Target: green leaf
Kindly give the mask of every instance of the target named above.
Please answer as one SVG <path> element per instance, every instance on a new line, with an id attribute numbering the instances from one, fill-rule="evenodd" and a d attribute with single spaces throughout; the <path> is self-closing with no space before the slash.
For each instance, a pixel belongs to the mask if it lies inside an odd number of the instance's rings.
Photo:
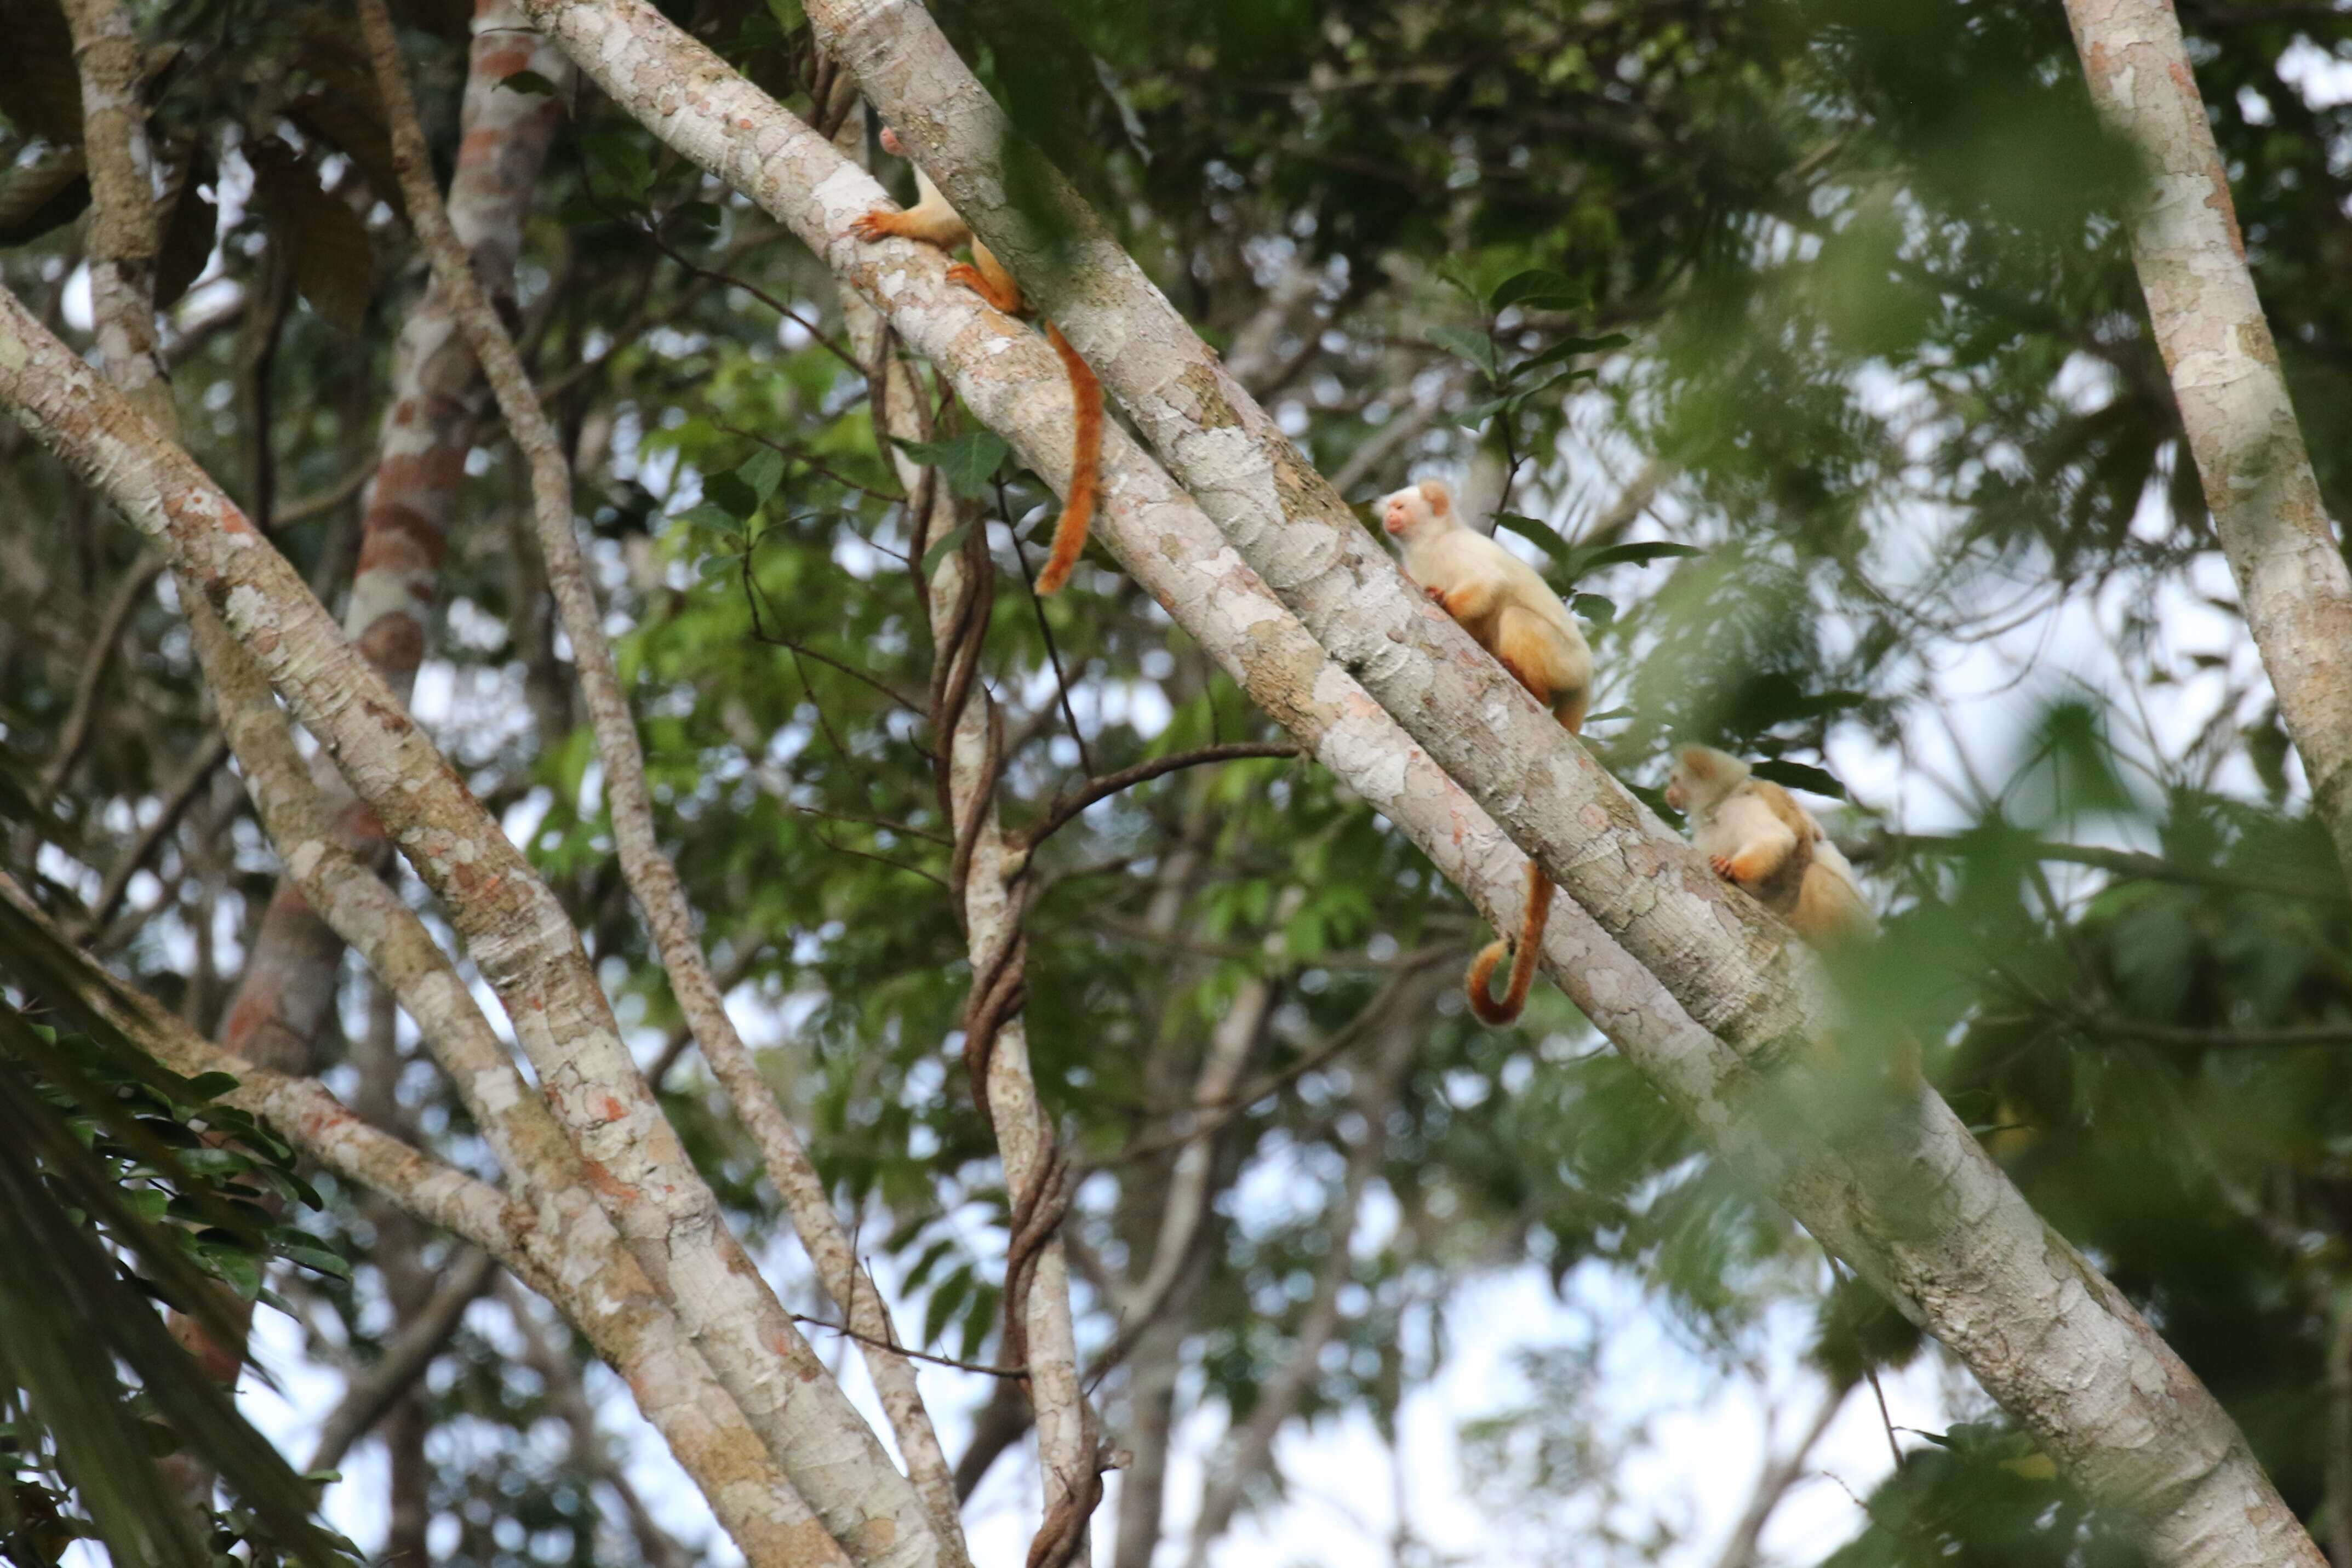
<path id="1" fill-rule="evenodd" d="M 969 1268 L 960 1268 L 949 1275 L 931 1294 L 926 1305 L 922 1343 L 937 1343 L 950 1321 L 970 1298 L 975 1283 Z"/>
<path id="2" fill-rule="evenodd" d="M 1483 401 L 1465 409 L 1456 418 L 1456 425 L 1465 429 L 1477 431 L 1496 413 L 1516 404 L 1519 399 L 1516 394 Z"/>
<path id="3" fill-rule="evenodd" d="M 540 73 L 526 68 L 510 73 L 496 84 L 499 88 L 526 95 L 560 96 L 560 90 L 556 84 Z"/>
<path id="4" fill-rule="evenodd" d="M 745 531 L 742 520 L 726 509 L 705 500 L 671 518 L 670 522 L 691 529 L 699 528 L 740 537 Z"/>
<path id="5" fill-rule="evenodd" d="M 191 1103 L 201 1103 L 215 1100 L 236 1089 L 241 1081 L 227 1072 L 215 1071 L 201 1074 L 188 1082 L 185 1092 Z"/>
<path id="6" fill-rule="evenodd" d="M 1489 307 L 1497 312 L 1512 305 L 1545 309 L 1579 309 L 1590 302 L 1586 290 L 1565 274 L 1547 269 L 1530 269 L 1517 274 L 1496 286 L 1488 298 Z"/>
<path id="7" fill-rule="evenodd" d="M 932 574 L 940 561 L 949 553 L 961 546 L 971 525 L 968 522 L 959 524 L 928 548 L 920 563 L 920 574 L 926 580 Z"/>
<path id="8" fill-rule="evenodd" d="M 768 11 L 784 33 L 789 34 L 796 31 L 805 25 L 805 16 L 800 0 L 767 0 Z"/>
<path id="9" fill-rule="evenodd" d="M 1528 540 L 1555 559 L 1567 559 L 1572 552 L 1569 542 L 1550 526 L 1536 519 L 1520 514 L 1499 512 L 1494 518 L 1498 529 L 1507 530 Z"/>
<path id="10" fill-rule="evenodd" d="M 255 174 L 255 192 L 267 216 L 271 242 L 284 247 L 296 288 L 315 311 L 343 332 L 355 334 L 362 329 L 375 289 L 376 270 L 373 242 L 363 219 L 348 203 L 320 187 L 316 169 L 276 138 L 264 138 L 245 147 L 245 155 Z"/>
<path id="11" fill-rule="evenodd" d="M 1485 332 L 1459 328 L 1438 327 L 1429 329 L 1425 334 L 1428 341 L 1478 366 L 1491 377 L 1496 375 L 1497 360 L 1494 342 Z"/>
<path id="12" fill-rule="evenodd" d="M 1598 353 L 1623 346 L 1632 341 L 1625 334 L 1616 333 L 1596 338 L 1572 337 L 1560 340 L 1515 366 L 1511 374 L 1516 377 L 1582 353 Z"/>
<path id="13" fill-rule="evenodd" d="M 758 510 L 764 497 L 735 472 L 722 471 L 704 476 L 702 487 L 704 503 L 714 505 L 732 518 L 748 521 Z"/>
<path id="14" fill-rule="evenodd" d="M 240 1298 L 252 1301 L 261 1289 L 262 1278 L 260 1266 L 254 1258 L 226 1247 L 207 1246 L 199 1247 L 219 1276 Z"/>
<path id="15" fill-rule="evenodd" d="M 783 458 L 772 449 L 763 447 L 734 470 L 735 476 L 752 490 L 762 504 L 773 495 L 783 475 L 785 465 Z"/>
<path id="16" fill-rule="evenodd" d="M 708 556 L 698 563 L 698 573 L 707 581 L 713 581 L 733 574 L 739 570 L 741 557 L 723 553 Z"/>
<path id="17" fill-rule="evenodd" d="M 1600 595 L 1589 594 L 1575 594 L 1570 601 L 1571 610 L 1599 629 L 1612 625 L 1617 614 L 1616 605 L 1612 600 Z"/>
<path id="18" fill-rule="evenodd" d="M 1752 775 L 1790 787 L 1842 800 L 1849 798 L 1844 786 L 1832 775 L 1819 768 L 1782 759 L 1774 759 L 1756 763 L 1751 768 Z"/>
<path id="19" fill-rule="evenodd" d="M 1671 542 L 1636 542 L 1576 552 L 1566 559 L 1566 568 L 1572 582 L 1605 567 L 1621 564 L 1646 564 L 1661 559 L 1696 557 L 1706 552 L 1700 548 Z"/>
<path id="20" fill-rule="evenodd" d="M 915 442 L 894 438 L 899 448 L 917 463 L 936 468 L 955 495 L 974 500 L 985 493 L 989 481 L 1009 451 L 1007 444 L 992 431 L 975 430 L 939 442 Z"/>
<path id="21" fill-rule="evenodd" d="M 588 133 L 581 138 L 581 149 L 587 164 L 590 182 L 599 195 L 635 206 L 641 205 L 652 181 L 651 161 L 645 146 L 634 136 L 615 130 Z"/>

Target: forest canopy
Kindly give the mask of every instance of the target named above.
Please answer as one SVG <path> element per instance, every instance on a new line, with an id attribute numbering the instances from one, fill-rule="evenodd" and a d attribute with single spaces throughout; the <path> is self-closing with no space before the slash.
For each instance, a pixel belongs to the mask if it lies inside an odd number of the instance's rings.
<path id="1" fill-rule="evenodd" d="M 1348 1562 L 2241 1563 L 2352 1562 L 2352 584 L 2331 520 L 2352 503 L 2352 10 L 2186 0 L 1486 4 L 824 0 L 0 0 L 0 1553 L 11 1561 L 971 1563 Z M 1386 497 L 1428 479 L 1567 609 L 1595 672 L 1577 734 L 1463 604 L 1400 572 Z M 1706 813 L 1668 779 L 1695 745 L 1789 793 L 1795 879 L 1849 863 L 1873 938 L 1797 941 L 1794 896 L 1708 861 Z M 1519 927 L 1529 878 L 1557 889 L 1527 1012 L 1489 1027 L 1464 1002 L 1464 965 Z M 1108 410 L 1092 535 L 1067 587 L 1039 593 L 1087 380 Z M 961 212 L 1026 306 L 1012 320 L 947 270 L 961 256 L 859 222 L 932 195 Z"/>

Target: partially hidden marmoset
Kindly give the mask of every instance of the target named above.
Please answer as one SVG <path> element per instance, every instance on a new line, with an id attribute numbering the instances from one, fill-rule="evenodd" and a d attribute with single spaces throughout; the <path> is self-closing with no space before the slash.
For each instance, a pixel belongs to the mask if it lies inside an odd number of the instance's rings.
<path id="1" fill-rule="evenodd" d="M 1750 764 L 1714 748 L 1693 745 L 1680 750 L 1664 793 L 1669 806 L 1688 816 L 1695 846 L 1708 857 L 1713 868 L 1787 921 L 1805 942 L 1822 952 L 1875 935 L 1877 927 L 1850 864 L 1827 837 L 1821 824 L 1781 786 L 1752 776 Z"/>
<path id="2" fill-rule="evenodd" d="M 1065 365 L 1075 405 L 1071 477 L 1048 560 L 1036 583 L 1039 594 L 1053 595 L 1065 584 L 1083 551 L 1097 498 L 1104 414 L 1103 395 L 1097 377 L 1055 324 L 1047 321 L 1045 333 Z M 992 307 L 1007 315 L 1020 315 L 1024 301 L 1017 281 L 976 237 L 929 179 L 917 166 L 919 205 L 904 211 L 884 208 L 866 213 L 852 222 L 852 232 L 868 243 L 894 235 L 950 250 L 969 239 L 973 260 L 950 268 L 949 278 L 979 292 Z M 905 153 L 896 133 L 886 128 L 880 136 L 884 151 L 899 157 Z"/>

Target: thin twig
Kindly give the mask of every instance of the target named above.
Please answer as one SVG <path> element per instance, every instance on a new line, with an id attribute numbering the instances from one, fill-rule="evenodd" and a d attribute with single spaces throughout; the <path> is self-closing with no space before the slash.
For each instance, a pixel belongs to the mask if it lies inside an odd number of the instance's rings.
<path id="1" fill-rule="evenodd" d="M 1031 1376 L 1026 1366 L 997 1366 L 969 1362 L 913 1350 L 898 1343 L 876 1341 L 846 1326 L 824 1319 L 805 1314 L 793 1313 L 793 1321 L 830 1331 L 864 1344 L 872 1344 L 916 1361 L 968 1373 L 993 1377 L 1025 1381 Z"/>
<path id="2" fill-rule="evenodd" d="M 1097 802 L 1140 783 L 1191 766 L 1253 758 L 1297 758 L 1307 754 L 1295 741 L 1222 742 L 1152 759 L 1089 781 L 1076 792 L 1056 800 L 1039 821 L 1022 830 L 1022 840 L 1032 848 Z"/>
<path id="3" fill-rule="evenodd" d="M 899 692 L 877 678 L 842 660 L 779 633 L 767 631 L 755 625 L 752 633 L 758 641 L 788 649 L 797 659 L 804 656 L 864 683 L 908 711 L 919 714 L 924 711 L 923 705 Z"/>
<path id="4" fill-rule="evenodd" d="M 1018 530 L 1014 528 L 1006 497 L 1004 482 L 1001 477 L 994 481 L 1000 513 L 1004 517 L 1055 678 L 1059 703 L 1078 752 L 1081 767 L 1089 776 L 1096 773 L 1085 737 L 1077 721 L 1070 698 L 1069 686 L 1042 598 L 1036 592 L 1034 575 Z"/>
<path id="5" fill-rule="evenodd" d="M 124 572 L 104 610 L 89 643 L 67 719 L 61 730 L 56 752 L 41 769 L 35 805 L 37 816 L 45 812 L 78 761 L 90 735 L 98 693 L 126 625 L 165 564 L 160 553 L 143 551 Z"/>
<path id="6" fill-rule="evenodd" d="M 811 338 L 848 366 L 863 381 L 867 370 L 846 350 L 835 342 L 814 323 L 755 284 L 738 277 L 707 268 L 691 260 L 668 243 L 653 225 L 636 224 L 637 232 L 688 273 L 723 287 L 738 288 L 806 331 Z"/>
<path id="7" fill-rule="evenodd" d="M 178 824 L 193 799 L 229 754 L 226 738 L 216 729 L 211 732 L 172 788 L 164 794 L 162 810 L 140 833 L 106 876 L 99 896 L 79 934 L 85 944 L 110 922 L 126 893 L 130 883 Z"/>
<path id="8" fill-rule="evenodd" d="M 802 449 L 771 437 L 722 423 L 716 423 L 716 427 L 729 434 L 755 442 L 839 485 L 888 504 L 903 504 L 907 499 L 903 493 L 876 489 L 848 478 L 813 458 Z"/>

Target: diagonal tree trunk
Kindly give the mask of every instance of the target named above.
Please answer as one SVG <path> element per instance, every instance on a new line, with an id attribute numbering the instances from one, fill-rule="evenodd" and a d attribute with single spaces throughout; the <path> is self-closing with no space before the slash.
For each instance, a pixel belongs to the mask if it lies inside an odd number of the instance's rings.
<path id="1" fill-rule="evenodd" d="M 432 186 L 427 153 L 389 19 L 379 0 L 363 0 L 362 8 L 407 204 L 449 309 L 483 366 L 527 467 L 538 537 L 605 771 L 605 785 L 623 872 L 643 911 L 671 984 L 708 1059 L 761 1150 L 764 1164 L 817 1268 L 820 1283 L 846 1314 L 941 1541 L 961 1557 L 961 1529 L 947 1464 L 907 1357 L 899 1354 L 880 1294 L 857 1261 L 819 1174 L 726 1011 L 722 991 L 709 968 L 681 880 L 657 840 L 642 749 L 575 534 L 570 465 L 492 302 L 473 281 L 464 249 Z"/>
<path id="2" fill-rule="evenodd" d="M 919 1498 L 756 1270 L 635 1067 L 577 932 L 556 897 L 338 629 L 299 578 L 184 452 L 168 443 L 7 293 L 0 290 L 0 402 L 163 549 L 320 742 L 446 910 L 509 1017 L 567 1135 L 585 1163 L 599 1204 L 776 1459 L 837 1540 L 860 1563 L 919 1568 L 951 1559 Z"/>
<path id="3" fill-rule="evenodd" d="M 2352 870 L 2352 574 L 2326 512 L 2246 258 L 2226 175 L 2171 0 L 2065 0 L 2091 97 L 2102 118 L 2146 160 L 2152 184 L 2131 226 L 2136 267 L 2214 525 L 2238 585 L 2247 622 L 2276 696 L 2280 716 L 2305 764 L 2317 812 L 2347 870 Z"/>
<path id="4" fill-rule="evenodd" d="M 1142 420 L 1172 447 L 1191 446 L 1201 493 L 1307 610 L 1302 627 L 1158 469 L 1113 431 L 1107 438 L 1105 540 L 1188 631 L 1249 679 L 1252 693 L 1494 912 L 1489 880 L 1521 865 L 1493 825 L 1538 849 L 1545 871 L 1577 892 L 1576 910 L 1556 910 L 1546 952 L 1568 991 L 1709 1139 L 1967 1363 L 1988 1389 L 2103 1503 L 2140 1524 L 2158 1562 L 2187 1564 L 2315 1562 L 2312 1547 L 2218 1404 L 2114 1288 L 2038 1218 L 1941 1102 L 1924 1095 L 1910 1116 L 1825 1127 L 1783 1057 L 1814 1025 L 1784 938 L 1624 795 L 1500 671 L 1429 606 L 1403 605 L 1393 568 L 1360 559 L 1313 496 L 1320 484 L 1193 340 L 1160 331 L 1168 307 L 1122 257 L 1107 268 L 1081 226 L 1084 286 L 1040 295 L 1120 394 L 1174 397 Z M 937 258 L 909 246 L 858 244 L 847 225 L 886 197 L 863 172 L 646 6 L 626 0 L 529 0 L 531 9 L 605 89 L 677 149 L 730 182 L 793 229 L 953 379 L 962 398 L 1049 480 L 1066 476 L 1069 405 L 1046 347 L 944 286 Z M 919 13 L 890 10 L 888 51 L 920 57 L 872 92 L 968 218 L 1026 265 L 1038 252 L 1013 233 L 994 180 L 948 169 L 938 131 L 952 118 L 964 149 L 995 146 L 1003 121 Z M 1328 661 L 1309 633 L 1328 631 L 1338 645 Z M 1446 773 L 1478 786 L 1472 799 L 1454 790 Z M 870 68 L 870 49 L 843 55 Z"/>

